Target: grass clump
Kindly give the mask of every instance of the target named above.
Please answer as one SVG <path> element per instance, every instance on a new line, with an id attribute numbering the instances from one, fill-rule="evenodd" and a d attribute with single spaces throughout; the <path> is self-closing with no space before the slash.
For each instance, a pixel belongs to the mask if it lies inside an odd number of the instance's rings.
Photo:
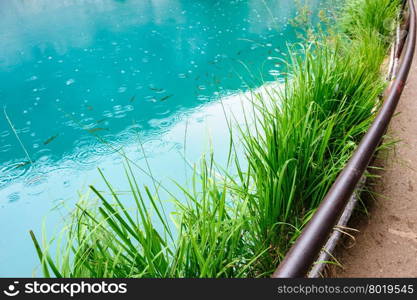
<path id="1" fill-rule="evenodd" d="M 79 203 L 56 251 L 57 257 L 52 259 L 47 242 L 42 248 L 32 234 L 45 276 L 74 277 L 265 277 L 273 271 L 313 213 L 348 160 L 371 123 L 379 103 L 378 99 L 385 86 L 380 70 L 387 51 L 387 40 L 391 39 L 392 25 L 396 17 L 399 1 L 377 0 L 347 0 L 346 6 L 340 14 L 341 24 L 336 33 L 318 38 L 292 50 L 287 67 L 289 75 L 283 87 L 267 94 L 254 94 L 253 105 L 254 119 L 239 127 L 239 141 L 244 147 L 245 168 L 233 152 L 235 148 L 231 145 L 235 174 L 230 174 L 215 166 L 212 155 L 202 159 L 192 176 L 193 184 L 191 190 L 178 186 L 184 197 L 179 198 L 168 192 L 177 209 L 169 220 L 162 208 L 164 201 L 159 195 L 157 185 L 152 189 L 140 186 L 131 163 L 126 161 L 125 176 L 130 188 L 128 199 L 122 199 L 102 174 L 108 191 L 104 192 L 91 187 L 93 196 Z M 96 198 L 100 204 L 91 206 L 91 198 Z M 134 207 L 127 207 L 126 203 L 133 203 Z"/>
<path id="2" fill-rule="evenodd" d="M 349 0 L 345 5 L 341 20 L 342 26 L 345 31 L 350 34 L 355 34 L 355 30 L 367 30 L 377 34 L 387 43 L 391 42 L 389 38 L 393 29 L 395 18 L 397 17 L 401 1 L 397 0 L 391 1 L 393 0 Z"/>

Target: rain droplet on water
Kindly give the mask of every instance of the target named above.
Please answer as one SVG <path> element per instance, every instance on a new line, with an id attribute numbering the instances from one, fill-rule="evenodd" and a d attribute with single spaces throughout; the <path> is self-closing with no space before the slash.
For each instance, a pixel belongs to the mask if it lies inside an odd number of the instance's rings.
<path id="1" fill-rule="evenodd" d="M 70 79 L 66 81 L 66 85 L 68 86 L 74 83 L 76 81 L 74 79 Z"/>

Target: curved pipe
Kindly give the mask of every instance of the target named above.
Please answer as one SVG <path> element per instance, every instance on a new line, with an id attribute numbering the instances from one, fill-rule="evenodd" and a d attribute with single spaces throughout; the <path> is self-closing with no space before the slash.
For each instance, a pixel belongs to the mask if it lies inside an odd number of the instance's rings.
<path id="1" fill-rule="evenodd" d="M 410 30 L 408 34 L 402 61 L 396 77 L 389 89 L 384 102 L 380 110 L 370 128 L 363 138 L 357 149 L 321 203 L 315 214 L 306 226 L 297 240 L 272 276 L 274 278 L 297 278 L 305 276 L 319 253 L 349 200 L 375 152 L 386 131 L 397 106 L 410 70 L 414 54 L 416 41 L 416 14 L 413 0 L 409 0 Z"/>

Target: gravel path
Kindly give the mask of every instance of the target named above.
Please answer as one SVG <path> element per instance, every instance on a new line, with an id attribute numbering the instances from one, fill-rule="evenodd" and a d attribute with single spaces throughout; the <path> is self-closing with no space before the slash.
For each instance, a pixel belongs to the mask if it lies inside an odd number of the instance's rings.
<path id="1" fill-rule="evenodd" d="M 417 277 L 417 53 L 415 53 L 413 65 L 404 92 L 397 110 L 397 116 L 392 120 L 388 135 L 400 141 L 384 160 L 383 165 L 385 169 L 381 174 L 382 178 L 378 182 L 374 189 L 378 195 L 369 208 L 370 217 L 364 217 L 354 226 L 361 231 L 356 236 L 356 242 L 352 248 L 342 250 L 338 258 L 345 270 L 338 269 L 334 275 L 338 277 Z"/>

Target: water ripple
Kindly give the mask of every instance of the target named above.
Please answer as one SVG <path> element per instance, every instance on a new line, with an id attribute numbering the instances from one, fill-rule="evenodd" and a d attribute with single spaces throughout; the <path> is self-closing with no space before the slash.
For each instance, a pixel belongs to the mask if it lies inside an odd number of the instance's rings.
<path id="1" fill-rule="evenodd" d="M 12 203 L 18 201 L 20 198 L 20 193 L 18 192 L 14 192 L 10 194 L 7 197 L 9 203 Z"/>
<path id="2" fill-rule="evenodd" d="M 75 146 L 72 154 L 62 159 L 66 161 L 71 161 L 75 166 L 76 164 L 77 169 L 90 169 L 97 166 L 99 162 L 103 159 L 104 156 L 110 153 L 115 151 L 113 146 L 109 145 L 93 140 L 89 139 L 84 139 Z"/>
<path id="3" fill-rule="evenodd" d="M 29 171 L 30 167 L 30 163 L 29 163 L 25 161 L 18 160 L 15 160 L 7 162 L 0 168 L 0 187 L 2 187 L 11 182 L 17 179 L 22 177 Z"/>

